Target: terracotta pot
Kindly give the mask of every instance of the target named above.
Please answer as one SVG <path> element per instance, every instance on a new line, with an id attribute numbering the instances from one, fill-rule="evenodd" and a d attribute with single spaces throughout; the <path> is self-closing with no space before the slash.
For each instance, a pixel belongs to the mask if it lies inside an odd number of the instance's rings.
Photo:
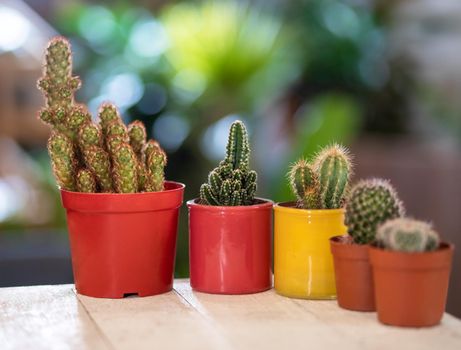
<path id="1" fill-rule="evenodd" d="M 454 249 L 453 245 L 446 243 L 441 243 L 439 249 L 433 252 L 413 253 L 408 253 L 386 250 L 371 246 L 369 250 L 370 258 L 374 276 L 376 304 L 379 320 L 383 323 L 396 326 L 415 327 L 433 326 L 439 323 L 443 315 L 445 308 L 453 253 Z"/>
<path id="2" fill-rule="evenodd" d="M 272 208 L 273 204 L 270 200 L 257 199 L 257 203 L 250 206 L 214 206 L 198 204 L 198 200 L 191 200 L 186 203 L 189 209 L 189 242 L 190 264 L 190 282 L 193 289 L 201 292 L 221 294 L 241 294 L 261 292 L 271 288 L 271 250 Z"/>
<path id="3" fill-rule="evenodd" d="M 179 209 L 181 205 L 185 185 L 174 182 L 165 182 L 165 191 L 130 194 L 102 193 L 83 193 L 61 190 L 62 203 L 66 209 L 75 284 L 78 293 L 94 297 L 111 298 L 122 298 L 127 294 L 136 294 L 146 296 L 167 292 L 172 289 Z"/>
<path id="4" fill-rule="evenodd" d="M 315 299 L 336 299 L 336 291 L 333 260 L 328 240 L 333 236 L 345 234 L 346 230 L 344 223 L 344 209 L 308 210 L 296 208 L 294 202 L 277 203 L 274 208 L 275 215 L 274 236 L 274 280 L 276 292 L 287 297 Z"/>
<path id="5" fill-rule="evenodd" d="M 337 236 L 330 239 L 330 246 L 334 262 L 338 305 L 343 308 L 356 311 L 374 311 L 375 307 L 373 281 L 371 266 L 369 260 L 368 245 L 363 245 L 353 244 L 351 236 Z"/>

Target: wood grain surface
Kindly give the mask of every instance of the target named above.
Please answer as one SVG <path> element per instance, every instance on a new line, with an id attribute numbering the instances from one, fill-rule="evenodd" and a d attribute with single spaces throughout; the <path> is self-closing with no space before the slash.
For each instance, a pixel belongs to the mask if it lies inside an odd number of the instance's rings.
<path id="1" fill-rule="evenodd" d="M 377 322 L 375 313 L 364 313 L 347 311 L 339 308 L 335 301 L 316 301 L 289 299 L 276 294 L 274 290 L 257 294 L 234 296 L 204 294 L 192 291 L 187 280 L 177 280 L 173 291 L 162 295 L 143 298 L 133 297 L 117 300 L 92 298 L 76 294 L 72 285 L 0 288 L 0 349 L 219 349 L 369 349 L 419 349 L 461 349 L 461 321 L 446 313 L 440 326 L 421 329 L 408 329 L 385 326 Z"/>

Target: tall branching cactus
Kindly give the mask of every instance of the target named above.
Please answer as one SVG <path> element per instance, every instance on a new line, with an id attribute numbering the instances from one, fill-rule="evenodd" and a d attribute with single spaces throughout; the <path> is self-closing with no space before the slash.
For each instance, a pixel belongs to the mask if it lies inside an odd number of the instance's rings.
<path id="1" fill-rule="evenodd" d="M 422 252 L 435 250 L 439 245 L 439 235 L 433 230 L 431 225 L 425 222 L 415 220 L 407 218 L 398 218 L 396 219 L 386 221 L 385 223 L 378 227 L 376 238 L 377 245 L 390 250 L 406 252 Z"/>
<path id="2" fill-rule="evenodd" d="M 242 121 L 236 121 L 231 125 L 226 150 L 226 156 L 224 160 L 220 162 L 219 166 L 210 172 L 208 178 L 208 182 L 202 185 L 200 189 L 200 199 L 202 204 L 212 205 L 231 206 L 250 205 L 254 203 L 254 198 L 257 187 L 257 173 L 249 168 L 250 149 L 247 131 Z"/>
<path id="3" fill-rule="evenodd" d="M 339 145 L 333 144 L 320 152 L 316 157 L 312 164 L 303 159 L 296 162 L 290 169 L 289 176 L 290 185 L 298 200 L 298 207 L 306 209 L 335 209 L 340 208 L 343 204 L 352 170 L 352 166 L 348 152 L 345 148 Z"/>
<path id="4" fill-rule="evenodd" d="M 98 109 L 99 124 L 92 123 L 92 118 L 86 107 L 75 102 L 74 94 L 81 84 L 79 78 L 72 76 L 72 62 L 70 45 L 66 39 L 58 37 L 51 40 L 46 50 L 43 76 L 38 82 L 38 88 L 44 92 L 47 106 L 39 112 L 39 118 L 52 127 L 52 134 L 48 142 L 48 148 L 52 163 L 52 167 L 58 184 L 62 189 L 83 192 L 108 192 L 129 193 L 147 191 L 162 191 L 164 184 L 164 168 L 166 164 L 166 155 L 155 140 L 146 141 L 146 129 L 140 121 L 134 121 L 126 128 L 117 109 L 113 104 L 105 103 Z"/>

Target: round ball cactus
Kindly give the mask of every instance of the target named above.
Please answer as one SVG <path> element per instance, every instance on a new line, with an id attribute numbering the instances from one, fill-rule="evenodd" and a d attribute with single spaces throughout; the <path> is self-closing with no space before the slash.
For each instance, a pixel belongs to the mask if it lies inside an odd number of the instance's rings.
<path id="1" fill-rule="evenodd" d="M 349 234 L 357 244 L 367 244 L 375 240 L 377 226 L 388 220 L 400 217 L 404 215 L 404 209 L 402 203 L 399 199 L 396 191 L 388 181 L 381 179 L 373 179 L 369 180 L 362 180 L 353 187 L 346 202 L 345 224 L 347 225 Z"/>
<path id="2" fill-rule="evenodd" d="M 396 218 L 398 219 L 389 220 L 378 227 L 376 238 L 377 245 L 384 248 L 396 251 L 409 252 L 422 252 L 435 250 L 439 244 L 439 235 L 433 230 L 432 226 L 428 223 L 407 218 Z"/>

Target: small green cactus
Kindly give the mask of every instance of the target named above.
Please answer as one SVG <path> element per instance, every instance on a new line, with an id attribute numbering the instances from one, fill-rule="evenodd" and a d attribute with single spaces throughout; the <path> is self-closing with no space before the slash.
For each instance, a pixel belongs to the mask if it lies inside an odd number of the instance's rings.
<path id="1" fill-rule="evenodd" d="M 319 184 L 316 172 L 314 171 L 312 166 L 305 160 L 301 159 L 294 164 L 291 169 L 289 175 L 290 184 L 293 192 L 296 194 L 298 201 L 298 206 L 302 208 L 307 208 L 312 209 L 320 207 L 319 188 Z"/>
<path id="2" fill-rule="evenodd" d="M 72 191 L 76 191 L 75 179 L 76 169 L 76 163 L 75 154 L 72 142 L 67 136 L 56 131 L 53 131 L 48 141 L 48 150 L 51 158 L 53 171 L 60 187 L 66 190 Z"/>
<path id="3" fill-rule="evenodd" d="M 398 196 L 396 191 L 388 181 L 381 179 L 372 179 L 370 180 L 363 180 L 357 183 L 351 190 L 346 202 L 345 224 L 348 228 L 348 234 L 352 237 L 354 242 L 358 244 L 368 244 L 374 241 L 376 234 L 377 227 L 387 220 L 401 217 L 405 213 L 403 205 Z"/>
<path id="4" fill-rule="evenodd" d="M 133 193 L 138 191 L 137 166 L 137 162 L 136 157 L 130 145 L 126 143 L 122 143 L 116 148 L 112 154 L 113 170 L 113 175 L 115 188 L 118 193 Z"/>
<path id="5" fill-rule="evenodd" d="M 377 245 L 383 248 L 396 251 L 409 252 L 424 252 L 436 250 L 439 245 L 439 236 L 428 223 L 407 218 L 396 218 L 398 219 L 389 220 L 380 226 L 378 228 L 376 238 Z"/>
<path id="6" fill-rule="evenodd" d="M 247 131 L 242 121 L 235 121 L 230 128 L 228 141 L 226 149 L 226 156 L 224 160 L 220 162 L 219 166 L 210 172 L 208 178 L 208 182 L 202 185 L 200 189 L 200 200 L 202 204 L 210 205 L 233 206 L 250 205 L 254 203 L 254 199 L 257 186 L 257 173 L 249 168 L 250 149 Z"/>
<path id="7" fill-rule="evenodd" d="M 131 123 L 127 129 L 116 107 L 110 103 L 103 103 L 98 110 L 99 124 L 93 124 L 92 117 L 85 105 L 75 103 L 73 94 L 80 86 L 80 78 L 72 76 L 72 62 L 69 42 L 60 36 L 51 40 L 46 50 L 44 72 L 43 76 L 38 82 L 38 88 L 43 91 L 46 99 L 46 107 L 39 111 L 39 118 L 53 129 L 48 144 L 54 174 L 60 187 L 65 190 L 84 192 L 114 192 L 126 193 L 163 190 L 166 155 L 157 142 L 152 140 L 146 143 L 146 131 L 144 125 L 138 121 Z"/>
<path id="8" fill-rule="evenodd" d="M 321 151 L 317 156 L 314 163 L 314 168 L 318 176 L 319 182 L 319 188 L 320 204 L 322 209 L 333 209 L 340 208 L 343 204 L 346 191 L 351 174 L 351 163 L 348 151 L 345 147 L 335 144 Z"/>
<path id="9" fill-rule="evenodd" d="M 298 201 L 298 207 L 305 209 L 337 209 L 343 206 L 345 196 L 347 191 L 352 170 L 351 160 L 347 148 L 334 144 L 320 151 L 311 164 L 303 159 L 299 160 L 292 166 L 288 175 L 291 188 L 297 197 Z"/>
<path id="10" fill-rule="evenodd" d="M 146 171 L 141 170 L 141 179 L 144 183 L 144 187 L 146 191 L 159 191 L 163 190 L 164 179 L 164 175 L 163 168 L 165 167 L 167 160 L 165 153 L 160 147 L 156 141 L 150 140 L 147 144 L 145 148 L 146 167 Z"/>
<path id="11" fill-rule="evenodd" d="M 80 169 L 78 173 L 77 174 L 77 191 L 80 192 L 94 193 L 97 189 L 96 180 L 92 173 L 89 170 L 85 169 Z"/>
<path id="12" fill-rule="evenodd" d="M 102 135 L 99 126 L 91 122 L 87 122 L 81 127 L 78 133 L 78 142 L 81 149 L 84 149 L 91 146 L 95 146 L 102 147 Z"/>
<path id="13" fill-rule="evenodd" d="M 102 130 L 105 135 L 107 127 L 111 122 L 116 121 L 122 123 L 122 120 L 116 106 L 110 103 L 103 103 L 100 107 L 98 112 L 99 122 Z"/>
<path id="14" fill-rule="evenodd" d="M 100 188 L 101 192 L 113 192 L 113 183 L 110 168 L 111 170 L 111 163 L 109 155 L 105 150 L 100 147 L 94 146 L 90 146 L 84 150 L 85 163 L 87 167 L 92 173 L 97 180 L 98 184 Z"/>
<path id="15" fill-rule="evenodd" d="M 144 124 L 137 120 L 132 122 L 128 126 L 128 132 L 130 143 L 134 151 L 138 158 L 138 159 L 142 161 L 143 151 L 145 147 L 146 143 L 146 130 Z"/>

